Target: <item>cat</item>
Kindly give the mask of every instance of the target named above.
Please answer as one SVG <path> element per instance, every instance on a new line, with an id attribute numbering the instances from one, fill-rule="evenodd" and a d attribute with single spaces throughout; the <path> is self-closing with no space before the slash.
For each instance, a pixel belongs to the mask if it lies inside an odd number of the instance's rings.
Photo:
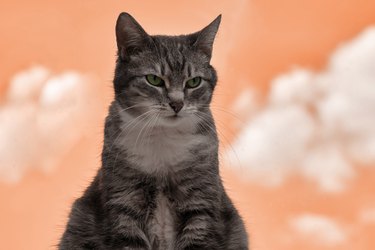
<path id="1" fill-rule="evenodd" d="M 120 13 L 116 25 L 116 36 L 118 51 L 114 81 L 115 100 L 111 103 L 105 125 L 102 158 L 102 165 L 93 181 L 81 197 L 74 202 L 65 231 L 58 246 L 60 250 L 75 249 L 120 249 L 185 250 L 190 249 L 237 250 L 248 249 L 247 234 L 242 220 L 225 191 L 219 174 L 218 149 L 218 139 L 212 114 L 209 107 L 217 79 L 216 71 L 210 64 L 214 40 L 221 20 L 221 15 L 200 31 L 192 34 L 176 36 L 148 35 L 136 20 L 127 13 Z"/>

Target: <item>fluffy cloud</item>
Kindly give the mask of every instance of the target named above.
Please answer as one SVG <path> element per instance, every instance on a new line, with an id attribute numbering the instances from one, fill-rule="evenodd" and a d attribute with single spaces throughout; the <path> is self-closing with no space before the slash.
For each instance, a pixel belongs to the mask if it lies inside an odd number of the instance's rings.
<path id="1" fill-rule="evenodd" d="M 345 242 L 347 236 L 343 229 L 339 226 L 336 222 L 329 218 L 324 216 L 313 214 L 302 214 L 295 217 L 290 220 L 290 226 L 294 232 L 294 234 L 303 239 L 312 241 L 315 244 L 323 246 L 328 246 L 330 247 L 339 245 Z"/>
<path id="2" fill-rule="evenodd" d="M 343 190 L 347 181 L 355 175 L 353 164 L 370 165 L 375 165 L 375 32 L 375 28 L 369 28 L 353 40 L 339 47 L 332 55 L 326 70 L 317 73 L 306 69 L 295 69 L 291 72 L 274 79 L 265 107 L 252 117 L 232 145 L 233 150 L 228 150 L 228 164 L 240 166 L 241 170 L 248 171 L 248 177 L 263 184 L 274 185 L 279 184 L 291 173 L 299 173 L 317 183 L 322 190 L 336 192 Z"/>
<path id="3" fill-rule="evenodd" d="M 17 182 L 29 168 L 38 168 L 48 171 L 57 165 L 65 154 L 79 141 L 93 117 L 93 110 L 95 109 L 94 94 L 89 90 L 93 88 L 93 81 L 87 76 L 71 71 L 56 75 L 51 74 L 49 70 L 41 66 L 35 66 L 14 76 L 10 83 L 5 99 L 0 108 L 0 180 L 7 182 Z"/>

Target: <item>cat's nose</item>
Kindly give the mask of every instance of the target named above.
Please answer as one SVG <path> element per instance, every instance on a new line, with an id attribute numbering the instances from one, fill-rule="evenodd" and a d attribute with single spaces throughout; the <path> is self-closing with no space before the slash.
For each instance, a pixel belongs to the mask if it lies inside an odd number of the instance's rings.
<path id="1" fill-rule="evenodd" d="M 169 104 L 173 110 L 174 110 L 176 114 L 183 108 L 184 104 L 182 101 L 172 101 L 174 102 L 170 102 Z"/>

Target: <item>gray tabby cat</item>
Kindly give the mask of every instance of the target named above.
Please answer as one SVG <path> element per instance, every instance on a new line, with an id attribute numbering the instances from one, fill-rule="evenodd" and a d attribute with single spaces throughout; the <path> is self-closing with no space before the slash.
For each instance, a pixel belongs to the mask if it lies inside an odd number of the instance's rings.
<path id="1" fill-rule="evenodd" d="M 220 23 L 221 15 L 201 31 L 189 35 L 173 36 L 150 36 L 128 13 L 122 13 L 119 17 L 116 26 L 118 53 L 114 82 L 115 98 L 110 107 L 105 126 L 105 135 L 102 156 L 102 166 L 94 180 L 81 198 L 77 199 L 73 205 L 65 232 L 59 244 L 59 249 L 148 249 L 152 250 L 189 249 L 241 250 L 248 249 L 247 235 L 242 220 L 225 192 L 219 175 L 218 160 L 218 140 L 214 122 L 209 106 L 217 80 L 216 72 L 210 64 L 213 42 Z"/>

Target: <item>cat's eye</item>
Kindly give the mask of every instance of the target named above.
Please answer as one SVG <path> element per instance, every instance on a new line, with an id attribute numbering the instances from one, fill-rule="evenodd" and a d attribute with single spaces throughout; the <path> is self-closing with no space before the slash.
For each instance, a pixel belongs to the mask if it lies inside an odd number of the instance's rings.
<path id="1" fill-rule="evenodd" d="M 195 88 L 199 86 L 201 82 L 201 77 L 195 77 L 191 79 L 186 82 L 186 87 L 189 88 Z"/>
<path id="2" fill-rule="evenodd" d="M 151 85 L 159 87 L 164 85 L 164 81 L 159 77 L 155 75 L 151 74 L 147 75 L 146 74 L 146 78 L 149 84 L 151 84 Z"/>

